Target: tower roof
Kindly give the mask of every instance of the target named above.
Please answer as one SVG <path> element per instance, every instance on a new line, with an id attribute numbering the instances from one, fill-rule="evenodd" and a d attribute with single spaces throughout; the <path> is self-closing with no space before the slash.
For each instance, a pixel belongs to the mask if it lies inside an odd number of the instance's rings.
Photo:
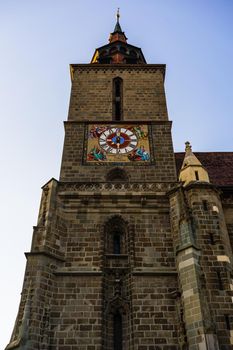
<path id="1" fill-rule="evenodd" d="M 203 166 L 205 167 L 208 172 L 210 179 L 211 183 L 220 186 L 233 186 L 233 152 L 195 152 L 195 154 L 198 158 Z M 179 173 L 181 169 L 185 154 L 184 152 L 175 153 L 175 156 L 177 171 Z"/>
<path id="2" fill-rule="evenodd" d="M 191 142 L 187 142 L 189 141 L 185 142 L 185 155 L 182 166 L 182 169 L 186 167 L 187 166 L 200 166 L 201 164 L 201 163 L 198 159 L 194 154 L 192 151 L 192 147 L 190 143 Z"/>
<path id="3" fill-rule="evenodd" d="M 210 182 L 209 179 L 208 173 L 202 164 L 192 151 L 192 147 L 190 143 L 188 141 L 184 144 L 186 145 L 185 150 L 185 155 L 179 176 L 179 180 L 183 182 L 184 186 L 185 186 L 191 182 L 196 181 L 206 182 Z"/>
<path id="4" fill-rule="evenodd" d="M 146 62 L 143 54 L 141 49 L 135 46 L 127 44 L 127 38 L 125 34 L 122 30 L 119 20 L 120 16 L 118 8 L 117 15 L 117 21 L 115 25 L 114 31 L 110 35 L 109 40 L 109 44 L 100 47 L 96 49 L 92 58 L 91 63 L 110 64 L 115 64 L 119 63 L 128 64 L 145 64 Z"/>

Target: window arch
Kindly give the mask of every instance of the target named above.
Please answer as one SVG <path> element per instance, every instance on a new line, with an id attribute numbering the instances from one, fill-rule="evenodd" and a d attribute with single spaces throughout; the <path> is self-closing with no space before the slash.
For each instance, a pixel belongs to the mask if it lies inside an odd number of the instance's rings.
<path id="1" fill-rule="evenodd" d="M 119 77 L 117 77 L 113 79 L 113 104 L 112 108 L 113 112 L 113 120 L 118 121 L 119 121 L 123 119 L 123 80 Z"/>
<path id="2" fill-rule="evenodd" d="M 109 181 L 113 182 L 118 181 L 128 181 L 129 179 L 127 174 L 125 170 L 121 168 L 117 167 L 112 169 L 107 173 L 106 180 Z"/>

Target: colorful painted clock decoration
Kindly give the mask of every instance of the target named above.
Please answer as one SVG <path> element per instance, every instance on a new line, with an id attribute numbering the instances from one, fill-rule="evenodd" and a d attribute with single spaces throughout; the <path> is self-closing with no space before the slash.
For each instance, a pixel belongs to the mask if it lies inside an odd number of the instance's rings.
<path id="1" fill-rule="evenodd" d="M 148 132 L 148 126 L 146 125 L 109 125 L 98 125 L 90 124 L 88 128 L 87 153 L 86 161 L 89 163 L 97 163 L 104 162 L 102 163 L 115 162 L 124 162 L 131 163 L 129 162 L 144 163 L 150 161 L 150 154 Z"/>

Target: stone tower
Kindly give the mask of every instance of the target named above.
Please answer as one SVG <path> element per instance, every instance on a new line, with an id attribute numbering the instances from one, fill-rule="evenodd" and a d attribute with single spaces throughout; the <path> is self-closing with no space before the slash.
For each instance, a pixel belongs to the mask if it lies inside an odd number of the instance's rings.
<path id="1" fill-rule="evenodd" d="M 11 340 L 5 349 L 50 350 L 121 350 L 232 349 L 233 338 L 231 321 L 233 296 L 232 253 L 233 219 L 230 188 L 226 194 L 230 200 L 227 224 L 224 215 L 219 189 L 209 181 L 208 171 L 192 153 L 191 146 L 187 144 L 185 157 L 178 181 L 171 135 L 171 123 L 168 118 L 164 88 L 165 64 L 147 64 L 141 49 L 127 43 L 127 39 L 120 26 L 118 13 L 117 22 L 108 44 L 96 49 L 90 64 L 74 64 L 70 65 L 72 85 L 68 119 L 65 123 L 65 140 L 59 181 L 52 178 L 43 187 L 38 223 L 34 228 L 31 251 L 26 253 L 27 263 L 20 306 Z"/>

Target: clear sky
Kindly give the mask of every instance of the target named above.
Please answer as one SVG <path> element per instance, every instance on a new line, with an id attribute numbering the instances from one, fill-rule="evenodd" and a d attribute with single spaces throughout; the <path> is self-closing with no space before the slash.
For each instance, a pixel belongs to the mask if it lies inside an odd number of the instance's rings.
<path id="1" fill-rule="evenodd" d="M 233 123 L 233 47 L 232 43 L 233 31 L 233 0 L 103 0 L 99 1 L 83 0 L 0 0 L 0 116 L 1 202 L 1 246 L 0 265 L 1 287 L 0 310 L 0 349 L 4 349 L 10 338 L 18 308 L 26 260 L 23 253 L 30 250 L 32 226 L 36 225 L 41 191 L 40 187 L 52 177 L 58 178 L 64 137 L 63 122 L 67 117 L 70 89 L 69 63 L 89 63 L 95 48 L 107 43 L 109 34 L 114 29 L 116 8 L 120 7 L 121 16 L 120 23 L 128 38 L 128 43 L 141 47 L 148 63 L 167 63 L 167 70 L 165 83 L 169 116 L 173 123 L 173 136 L 175 151 L 183 151 L 186 139 L 192 143 L 194 151 L 233 151 L 232 135 Z"/>

